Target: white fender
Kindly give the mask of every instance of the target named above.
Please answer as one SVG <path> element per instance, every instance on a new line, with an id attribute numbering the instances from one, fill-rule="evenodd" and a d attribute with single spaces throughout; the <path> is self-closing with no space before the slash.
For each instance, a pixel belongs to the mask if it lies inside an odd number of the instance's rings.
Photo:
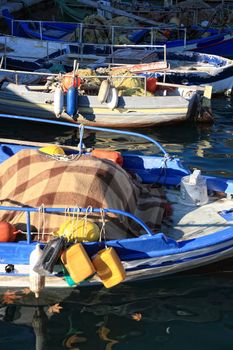
<path id="1" fill-rule="evenodd" d="M 118 103 L 118 90 L 114 87 L 110 87 L 109 93 L 107 99 L 107 104 L 108 108 L 112 110 L 117 107 Z"/>
<path id="2" fill-rule="evenodd" d="M 59 118 L 61 115 L 63 110 L 64 104 L 64 93 L 61 87 L 62 86 L 57 86 L 54 93 L 54 112 L 57 118 Z"/>
<path id="3" fill-rule="evenodd" d="M 29 287 L 32 292 L 34 292 L 36 298 L 40 297 L 39 296 L 40 291 L 44 288 L 45 284 L 45 276 L 42 276 L 33 270 L 34 267 L 37 263 L 41 257 L 43 252 L 38 243 L 35 248 L 31 253 L 30 255 L 29 270 Z"/>
<path id="4" fill-rule="evenodd" d="M 98 101 L 99 99 L 100 103 L 102 103 L 106 102 L 109 92 L 110 86 L 110 82 L 108 80 L 104 80 L 103 82 L 102 80 L 100 87 L 98 95 Z"/>

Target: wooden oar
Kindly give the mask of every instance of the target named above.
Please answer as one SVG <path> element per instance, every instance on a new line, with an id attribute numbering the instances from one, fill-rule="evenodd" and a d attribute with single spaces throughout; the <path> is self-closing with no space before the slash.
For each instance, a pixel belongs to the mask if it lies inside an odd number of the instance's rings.
<path id="1" fill-rule="evenodd" d="M 19 145 L 26 146 L 41 147 L 45 147 L 50 146 L 55 144 L 52 143 L 36 142 L 32 141 L 28 141 L 20 140 L 10 139 L 0 138 L 0 143 L 14 144 Z M 56 145 L 64 149 L 65 150 L 70 151 L 68 150 L 73 151 L 73 150 L 78 151 L 78 147 L 74 146 L 68 146 L 57 144 Z"/>

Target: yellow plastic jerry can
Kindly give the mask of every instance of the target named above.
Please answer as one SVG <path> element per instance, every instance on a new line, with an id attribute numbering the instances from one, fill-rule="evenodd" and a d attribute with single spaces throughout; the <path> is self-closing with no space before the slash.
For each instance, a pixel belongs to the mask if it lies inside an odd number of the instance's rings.
<path id="1" fill-rule="evenodd" d="M 62 253 L 61 258 L 62 262 L 70 275 L 72 279 L 75 283 L 78 283 L 84 280 L 89 277 L 95 273 L 95 269 L 85 249 L 81 243 L 78 243 L 71 246 L 66 250 Z"/>
<path id="2" fill-rule="evenodd" d="M 111 246 L 100 251 L 92 258 L 92 262 L 98 275 L 106 288 L 110 288 L 116 285 L 124 280 L 126 276 L 124 268 L 121 261 L 118 256 L 116 252 Z"/>

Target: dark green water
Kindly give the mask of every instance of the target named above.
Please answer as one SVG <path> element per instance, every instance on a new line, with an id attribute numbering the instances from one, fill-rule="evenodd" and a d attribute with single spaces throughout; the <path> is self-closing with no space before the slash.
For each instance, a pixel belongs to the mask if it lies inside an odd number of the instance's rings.
<path id="1" fill-rule="evenodd" d="M 170 350 L 182 349 L 199 350 L 232 349 L 233 345 L 233 265 L 215 267 L 212 271 L 208 270 L 203 273 L 174 276 L 143 283 L 123 284 L 108 290 L 103 288 L 93 289 L 85 288 L 73 292 L 69 289 L 65 291 L 45 291 L 42 298 L 37 303 L 31 295 L 24 294 L 21 290 L 16 293 L 17 299 L 4 299 L 1 291 L 0 316 L 0 350 L 27 350 L 31 349 L 42 350 L 72 349 L 89 350 L 147 349 Z M 215 116 L 215 124 L 207 127 L 191 125 L 168 126 L 153 130 L 144 130 L 147 134 L 156 138 L 172 154 L 176 154 L 192 168 L 199 168 L 205 173 L 228 177 L 233 177 L 233 98 L 222 98 L 214 99 L 212 105 Z M 13 121 L 7 122 L 1 121 L 0 136 L 49 141 L 57 141 L 69 144 L 74 142 L 76 138 L 75 132 L 59 127 L 31 125 L 25 123 L 19 124 Z M 134 138 L 117 137 L 113 135 L 107 138 L 102 134 L 90 134 L 85 141 L 88 146 L 96 143 L 111 147 L 114 138 L 118 149 L 126 149 L 128 144 L 133 149 L 143 148 L 150 152 L 153 148 L 146 142 L 140 143 Z M 49 313 L 49 307 L 58 302 L 62 307 L 59 313 Z"/>

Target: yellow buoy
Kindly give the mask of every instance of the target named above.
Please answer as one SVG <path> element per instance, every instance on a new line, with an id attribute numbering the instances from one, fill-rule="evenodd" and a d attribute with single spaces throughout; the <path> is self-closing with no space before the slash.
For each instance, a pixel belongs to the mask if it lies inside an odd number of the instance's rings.
<path id="1" fill-rule="evenodd" d="M 89 220 L 81 219 L 82 220 L 73 219 L 69 219 L 63 223 L 60 227 L 56 235 L 61 236 L 65 236 L 68 241 L 87 242 L 92 242 L 97 241 L 99 240 L 100 232 L 98 225 L 93 222 Z"/>
<path id="2" fill-rule="evenodd" d="M 39 148 L 39 151 L 50 155 L 65 155 L 65 154 L 64 150 L 60 147 L 56 145 L 50 145 L 50 146 Z"/>

